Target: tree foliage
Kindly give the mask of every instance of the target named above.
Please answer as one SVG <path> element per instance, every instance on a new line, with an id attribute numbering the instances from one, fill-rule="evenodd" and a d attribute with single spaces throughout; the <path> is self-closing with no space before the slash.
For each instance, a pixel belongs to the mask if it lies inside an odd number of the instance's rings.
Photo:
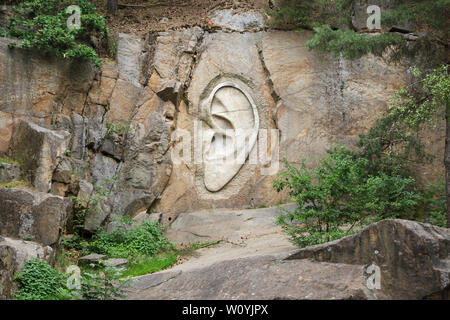
<path id="1" fill-rule="evenodd" d="M 387 10 L 382 12 L 381 21 L 383 30 L 395 24 L 414 25 L 416 30 L 424 33 L 415 41 L 406 41 L 399 35 L 394 33 L 362 34 L 355 32 L 351 24 L 352 6 L 353 0 L 313 0 L 309 1 L 289 1 L 283 5 L 280 10 L 269 13 L 274 17 L 274 24 L 288 23 L 293 24 L 300 28 L 312 29 L 316 32 L 307 44 L 308 48 L 321 51 L 334 53 L 336 56 L 341 54 L 348 59 L 356 59 L 370 53 L 381 57 L 389 47 L 389 60 L 396 62 L 405 57 L 414 57 L 418 52 L 435 50 L 435 43 L 448 46 L 448 16 L 442 13 L 450 11 L 450 0 L 417 0 L 407 1 Z"/>
<path id="2" fill-rule="evenodd" d="M 108 35 L 108 30 L 104 17 L 96 13 L 96 8 L 87 0 L 33 0 L 22 2 L 14 8 L 15 14 L 11 19 L 5 34 L 10 37 L 22 39 L 21 47 L 26 48 L 33 48 L 46 51 L 68 59 L 75 59 L 92 61 L 98 66 L 100 61 L 92 43 L 92 36 L 101 39 L 105 39 Z M 67 26 L 67 22 L 72 13 L 66 13 L 66 9 L 73 4 L 78 5 L 81 10 L 81 28 L 70 30 Z"/>
<path id="3" fill-rule="evenodd" d="M 360 134 L 357 151 L 351 151 L 343 147 L 331 149 L 314 170 L 309 170 L 304 163 L 297 169 L 285 160 L 285 169 L 274 182 L 274 188 L 278 191 L 285 189 L 298 205 L 294 211 L 287 211 L 278 218 L 278 223 L 284 227 L 294 243 L 303 246 L 330 241 L 351 233 L 356 226 L 386 218 L 401 218 L 429 222 L 444 227 L 446 207 L 444 188 L 440 185 L 421 186 L 410 165 L 428 163 L 434 158 L 426 152 L 417 130 L 421 124 L 433 123 L 436 114 L 440 114 L 443 106 L 448 105 L 450 85 L 446 65 L 424 75 L 414 67 L 411 72 L 418 81 L 396 93 L 385 116 L 377 120 L 367 134 Z"/>

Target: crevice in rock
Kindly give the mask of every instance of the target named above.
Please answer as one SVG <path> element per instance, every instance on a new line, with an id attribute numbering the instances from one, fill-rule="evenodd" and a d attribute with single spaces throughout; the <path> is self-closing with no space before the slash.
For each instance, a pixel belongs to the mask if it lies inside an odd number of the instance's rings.
<path id="1" fill-rule="evenodd" d="M 265 62 L 261 43 L 257 43 L 256 45 L 259 57 L 266 77 L 266 81 L 269 86 L 271 95 L 276 105 L 277 104 L 282 100 L 278 93 L 276 91 L 273 81 L 272 81 L 270 72 Z"/>

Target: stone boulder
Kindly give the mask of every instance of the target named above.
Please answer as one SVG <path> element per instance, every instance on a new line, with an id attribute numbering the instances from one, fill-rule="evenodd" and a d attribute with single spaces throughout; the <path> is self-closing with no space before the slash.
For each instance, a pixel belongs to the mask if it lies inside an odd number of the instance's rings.
<path id="1" fill-rule="evenodd" d="M 6 189 L 0 189 L 0 235 L 14 238 L 29 239 L 47 246 L 53 246 L 59 243 L 61 235 L 68 220 L 72 214 L 72 201 L 69 199 L 45 193 L 33 192 L 28 190 L 16 189 Z"/>
<path id="2" fill-rule="evenodd" d="M 363 284 L 363 266 L 324 263 L 320 264 L 305 260 L 287 261 L 283 259 L 287 254 L 279 254 L 277 255 L 255 256 L 219 262 L 204 267 L 186 271 L 165 271 L 139 277 L 130 285 L 125 299 L 138 300 L 196 299 L 207 300 L 225 299 L 230 300 L 319 299 L 367 299 Z"/>
<path id="3" fill-rule="evenodd" d="M 379 299 L 421 299 L 434 294 L 448 292 L 450 284 L 450 229 L 441 228 L 428 224 L 419 223 L 412 221 L 394 219 L 396 220 L 385 220 L 374 224 L 353 235 L 329 243 L 305 248 L 290 256 L 286 260 L 310 259 L 321 262 L 340 263 L 352 265 L 368 266 L 374 264 L 380 268 L 380 289 L 373 290 L 373 297 Z"/>
<path id="4" fill-rule="evenodd" d="M 19 165 L 0 162 L 0 182 L 6 182 L 18 180 L 21 178 L 21 170 Z"/>
<path id="5" fill-rule="evenodd" d="M 38 244 L 30 241 L 16 240 L 8 238 L 0 237 L 0 299 L 7 299 L 11 298 L 12 291 L 17 288 L 13 280 L 14 274 L 21 272 L 24 268 L 25 262 L 32 258 L 42 259 L 53 265 L 55 256 L 55 252 L 51 247 Z"/>
<path id="6" fill-rule="evenodd" d="M 70 134 L 66 131 L 53 131 L 42 127 L 27 121 L 22 121 L 13 135 L 10 147 L 10 153 L 13 158 L 23 164 L 24 173 L 26 177 L 39 192 L 48 192 L 51 188 L 53 172 L 67 149 L 70 141 Z"/>

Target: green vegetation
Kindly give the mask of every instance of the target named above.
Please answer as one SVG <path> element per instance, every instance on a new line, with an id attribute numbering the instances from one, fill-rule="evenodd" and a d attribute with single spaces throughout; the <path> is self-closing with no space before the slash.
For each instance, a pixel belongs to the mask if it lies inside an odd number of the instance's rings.
<path id="1" fill-rule="evenodd" d="M 33 48 L 41 50 L 69 59 L 74 59 L 91 61 L 98 67 L 100 63 L 100 59 L 97 54 L 91 41 L 91 37 L 95 37 L 101 40 L 108 38 L 108 29 L 104 17 L 96 13 L 96 9 L 88 0 L 76 0 L 72 1 L 66 0 L 31 0 L 20 3 L 14 8 L 15 14 L 11 19 L 5 34 L 9 37 L 22 39 L 21 48 Z M 78 5 L 81 10 L 81 28 L 69 30 L 67 26 L 67 22 L 72 13 L 67 13 L 66 10 L 72 3 Z"/>
<path id="2" fill-rule="evenodd" d="M 129 229 L 121 228 L 116 228 L 111 232 L 102 231 L 96 234 L 93 240 L 90 244 L 89 249 L 93 252 L 106 255 L 112 258 L 130 258 L 142 256 L 154 256 L 164 251 L 169 251 L 175 248 L 163 235 L 162 229 L 159 224 L 149 221 L 145 221 L 140 225 Z"/>
<path id="3" fill-rule="evenodd" d="M 315 170 L 308 170 L 305 165 L 295 168 L 286 162 L 286 169 L 274 183 L 274 188 L 279 191 L 286 189 L 299 206 L 296 210 L 278 218 L 278 223 L 284 227 L 294 242 L 301 246 L 320 243 L 339 238 L 354 231 L 356 227 L 385 218 L 402 218 L 428 222 L 441 226 L 450 226 L 449 210 L 450 198 L 446 198 L 445 184 L 421 186 L 411 168 L 412 164 L 423 164 L 431 161 L 432 157 L 426 153 L 418 132 L 431 126 L 444 117 L 450 122 L 450 85 L 447 65 L 421 72 L 418 68 L 410 68 L 415 81 L 395 95 L 385 116 L 377 121 L 367 134 L 359 136 L 358 151 L 351 151 L 343 147 L 330 150 Z M 450 10 L 450 0 L 416 0 L 398 5 L 388 12 L 382 12 L 382 29 L 394 24 L 413 24 L 417 30 L 425 31 L 425 35 L 414 41 L 406 41 L 399 35 L 391 33 L 363 34 L 351 30 L 351 0 L 315 0 L 307 3 L 303 1 L 292 6 L 290 1 L 277 12 L 271 13 L 277 23 L 290 23 L 300 28 L 313 29 L 316 33 L 307 43 L 308 49 L 341 55 L 347 59 L 357 59 L 369 53 L 383 57 L 389 47 L 388 60 L 396 62 L 405 57 L 410 57 L 421 51 L 433 54 L 432 49 L 435 43 L 448 46 L 448 17 L 441 13 Z M 446 172 L 450 172 L 450 149 L 446 146 Z M 291 224 L 295 219 L 301 224 Z M 446 188 L 450 188 L 448 180 Z"/>
<path id="4" fill-rule="evenodd" d="M 333 53 L 337 55 L 342 54 L 344 58 L 355 59 L 370 53 L 381 57 L 387 48 L 391 49 L 389 56 L 390 61 L 398 61 L 403 57 L 414 57 L 416 53 L 425 49 L 430 52 L 433 43 L 447 45 L 448 33 L 447 16 L 441 13 L 450 11 L 450 0 L 414 0 L 398 5 L 390 10 L 382 13 L 381 20 L 381 27 L 385 29 L 394 24 L 405 24 L 414 25 L 421 31 L 426 31 L 425 35 L 414 42 L 404 41 L 402 37 L 396 34 L 384 33 L 373 35 L 360 34 L 352 30 L 351 22 L 352 0 L 313 0 L 306 2 L 302 1 L 293 3 L 288 1 L 282 5 L 280 10 L 268 13 L 274 18 L 274 24 L 281 24 L 288 23 L 304 29 L 313 29 L 316 33 L 307 43 L 308 49 Z"/>
<path id="5" fill-rule="evenodd" d="M 14 295 L 14 300 L 109 300 L 123 297 L 124 288 L 130 282 L 129 278 L 122 279 L 122 270 L 110 267 L 103 268 L 97 272 L 81 272 L 80 282 L 81 288 L 78 290 L 68 288 L 67 284 L 70 276 L 51 267 L 48 263 L 43 260 L 37 259 L 31 259 L 26 262 L 22 273 L 15 276 L 19 283 L 19 289 Z"/>
<path id="6" fill-rule="evenodd" d="M 133 277 L 152 273 L 169 268 L 170 267 L 175 264 L 178 260 L 176 252 L 169 252 L 167 253 L 152 257 L 140 257 L 136 258 L 132 261 L 130 266 L 123 274 L 124 277 Z"/>
<path id="7" fill-rule="evenodd" d="M 12 159 L 10 158 L 4 158 L 0 157 L 0 163 L 13 164 L 17 163 Z"/>
<path id="8" fill-rule="evenodd" d="M 23 272 L 16 276 L 20 286 L 14 297 L 17 300 L 54 300 L 61 299 L 64 295 L 66 288 L 65 284 L 67 280 L 67 276 L 55 270 L 45 261 L 37 259 L 31 259 L 25 263 Z"/>
<path id="9" fill-rule="evenodd" d="M 315 33 L 314 37 L 307 42 L 307 47 L 310 49 L 315 49 L 320 51 L 332 53 L 337 56 L 341 55 L 347 59 L 357 59 L 369 53 L 380 56 L 385 52 L 386 48 L 392 45 L 399 45 L 403 43 L 403 39 L 399 36 L 394 34 L 385 33 L 374 35 L 370 37 L 366 35 L 357 33 L 352 31 L 333 30 L 330 26 L 327 25 L 314 28 Z"/>
<path id="10" fill-rule="evenodd" d="M 446 210 L 445 189 L 439 185 L 421 186 L 414 173 L 410 168 L 412 164 L 423 164 L 431 161 L 432 157 L 425 152 L 424 145 L 417 133 L 422 124 L 434 124 L 436 114 L 444 114 L 443 110 L 450 100 L 450 85 L 446 66 L 437 69 L 423 76 L 419 70 L 412 68 L 412 73 L 418 80 L 415 85 L 400 90 L 393 98 L 387 114 L 376 122 L 366 135 L 361 133 L 357 151 L 351 151 L 343 147 L 331 149 L 314 170 L 309 170 L 304 163 L 300 168 L 296 168 L 285 161 L 286 170 L 279 174 L 279 179 L 274 181 L 274 188 L 278 191 L 286 189 L 294 201 L 298 203 L 297 209 L 280 216 L 277 221 L 288 232 L 293 242 L 301 246 L 323 243 L 352 233 L 356 227 L 378 220 L 390 218 L 401 218 L 429 222 L 444 227 L 446 220 Z M 290 224 L 295 220 L 301 224 Z"/>
<path id="11" fill-rule="evenodd" d="M 107 121 L 106 123 L 107 131 L 107 135 L 109 135 L 112 133 L 125 134 L 129 132 L 130 132 L 131 128 L 130 126 L 127 126 L 123 124 L 118 124 L 111 122 Z"/>
<path id="12" fill-rule="evenodd" d="M 124 290 L 131 280 L 128 278 L 123 279 L 123 269 L 119 269 L 111 267 L 106 267 L 97 272 L 87 272 L 89 271 L 82 272 L 81 283 L 81 298 L 88 300 L 112 300 L 124 297 Z"/>

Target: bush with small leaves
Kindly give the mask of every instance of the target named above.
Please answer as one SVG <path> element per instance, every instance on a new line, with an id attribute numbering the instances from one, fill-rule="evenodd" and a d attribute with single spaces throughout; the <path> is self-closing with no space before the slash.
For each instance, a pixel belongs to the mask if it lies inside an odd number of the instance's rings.
<path id="1" fill-rule="evenodd" d="M 72 1 L 64 0 L 30 0 L 18 4 L 14 9 L 15 15 L 11 18 L 8 26 L 6 36 L 14 38 L 18 38 L 23 40 L 21 47 L 26 48 L 34 48 L 52 53 L 65 58 L 92 61 L 96 66 L 100 66 L 100 61 L 91 41 L 92 36 L 102 40 L 108 38 L 108 30 L 104 17 L 96 13 L 96 9 L 88 0 L 76 0 Z M 78 5 L 81 10 L 81 14 L 80 18 L 81 26 L 79 29 L 74 28 L 70 30 L 67 26 L 67 22 L 71 14 L 65 11 L 72 4 Z"/>

